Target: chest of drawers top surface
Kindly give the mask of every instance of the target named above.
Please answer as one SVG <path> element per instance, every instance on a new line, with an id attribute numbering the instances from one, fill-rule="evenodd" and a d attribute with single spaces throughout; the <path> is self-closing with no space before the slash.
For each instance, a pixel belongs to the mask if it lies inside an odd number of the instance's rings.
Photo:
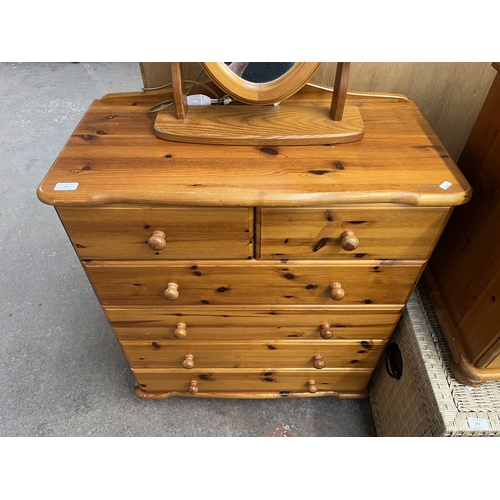
<path id="1" fill-rule="evenodd" d="M 395 203 L 419 206 L 451 206 L 465 203 L 470 195 L 469 185 L 414 103 L 400 100 L 368 97 L 349 97 L 348 104 L 359 107 L 365 126 L 364 138 L 349 144 L 314 146 L 228 146 L 176 143 L 157 139 L 153 129 L 155 116 L 147 112 L 150 107 L 163 98 L 159 95 L 131 93 L 109 95 L 93 102 L 38 189 L 38 196 L 42 202 L 56 206 L 92 206 L 112 204 L 137 204 L 211 206 L 269 206 L 298 207 L 364 203 Z M 329 92 L 307 86 L 292 98 L 327 106 L 331 96 Z M 73 183 L 73 190 L 63 190 L 66 183 Z"/>

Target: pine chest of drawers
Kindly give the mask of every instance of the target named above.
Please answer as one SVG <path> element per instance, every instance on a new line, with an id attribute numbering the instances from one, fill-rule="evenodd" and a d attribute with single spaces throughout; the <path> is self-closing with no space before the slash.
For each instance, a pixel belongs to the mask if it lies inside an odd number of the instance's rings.
<path id="1" fill-rule="evenodd" d="M 466 181 L 414 104 L 402 98 L 350 97 L 359 106 L 366 127 L 363 140 L 351 144 L 315 146 L 216 146 L 168 142 L 157 138 L 152 130 L 154 118 L 146 110 L 160 100 L 158 95 L 131 93 L 106 95 L 91 106 L 37 191 L 40 200 L 56 209 L 135 376 L 137 395 L 148 399 L 172 396 L 262 398 L 335 396 L 340 397 L 366 397 L 372 373 L 408 299 L 455 205 L 465 203 L 471 193 Z M 291 99 L 305 98 L 318 104 L 330 103 L 330 93 L 308 85 Z"/>

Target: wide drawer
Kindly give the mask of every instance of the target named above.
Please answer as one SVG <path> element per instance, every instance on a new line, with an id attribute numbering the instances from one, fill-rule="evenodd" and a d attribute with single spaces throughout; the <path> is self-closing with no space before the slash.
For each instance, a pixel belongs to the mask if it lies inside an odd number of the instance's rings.
<path id="1" fill-rule="evenodd" d="M 264 259 L 370 259 L 427 259 L 432 251 L 448 217 L 449 208 L 405 207 L 332 207 L 310 208 L 260 208 L 256 210 L 257 236 L 256 255 Z"/>
<path id="2" fill-rule="evenodd" d="M 210 261 L 165 263 L 104 261 L 90 261 L 85 267 L 99 297 L 102 305 L 185 305 L 316 304 L 320 305 L 347 304 L 404 304 L 415 284 L 423 263 L 417 261 L 325 262 L 299 262 L 275 263 L 260 261 L 248 261 L 244 264 L 233 261 L 214 262 Z"/>
<path id="3" fill-rule="evenodd" d="M 182 371 L 167 369 L 144 369 L 136 368 L 132 370 L 141 389 L 149 393 L 156 393 L 177 392 L 187 395 L 191 394 L 206 395 L 213 393 L 229 393 L 236 397 L 252 397 L 252 393 L 273 396 L 284 397 L 298 393 L 311 394 L 311 381 L 316 386 L 317 390 L 316 394 L 327 391 L 360 393 L 367 387 L 372 371 L 371 369 L 339 369 L 309 370 L 233 370 L 221 369 L 206 371 L 195 369 L 188 371 Z"/>
<path id="4" fill-rule="evenodd" d="M 375 368 L 385 342 L 380 340 L 345 341 L 334 340 L 330 341 L 298 341 L 248 342 L 196 341 L 185 342 L 163 341 L 144 341 L 140 342 L 122 341 L 121 345 L 131 367 L 168 368 L 188 369 L 197 368 L 312 368 L 316 369 L 349 367 L 366 368 Z"/>
<path id="5" fill-rule="evenodd" d="M 320 308 L 296 306 L 292 308 L 286 306 L 266 308 L 251 306 L 236 308 L 223 308 L 214 306 L 156 307 L 143 308 L 137 307 L 106 307 L 105 312 L 118 339 L 124 341 L 153 341 L 176 340 L 180 342 L 193 340 L 268 340 L 301 339 L 305 340 L 366 339 L 388 339 L 399 317 L 401 309 L 387 306 L 355 306 Z"/>
<path id="6" fill-rule="evenodd" d="M 253 257 L 253 208 L 199 207 L 138 207 L 128 208 L 118 207 L 74 208 L 62 207 L 57 210 L 76 250 L 81 259 L 151 259 L 155 260 L 170 259 L 242 259 Z"/>

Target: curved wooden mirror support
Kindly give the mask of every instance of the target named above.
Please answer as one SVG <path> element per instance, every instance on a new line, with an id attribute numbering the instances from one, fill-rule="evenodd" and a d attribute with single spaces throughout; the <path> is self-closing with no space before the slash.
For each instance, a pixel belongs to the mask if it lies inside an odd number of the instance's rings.
<path id="1" fill-rule="evenodd" d="M 305 145 L 353 142 L 361 139 L 364 132 L 364 125 L 357 106 L 345 106 L 350 63 L 338 63 L 333 89 L 310 86 L 308 82 L 318 69 L 321 63 L 279 63 L 289 65 L 280 76 L 258 84 L 241 77 L 247 63 L 200 63 L 214 85 L 235 100 L 230 105 L 188 106 L 181 63 L 172 63 L 172 83 L 175 107 L 157 115 L 155 123 L 155 134 L 162 139 L 180 142 L 229 145 Z"/>

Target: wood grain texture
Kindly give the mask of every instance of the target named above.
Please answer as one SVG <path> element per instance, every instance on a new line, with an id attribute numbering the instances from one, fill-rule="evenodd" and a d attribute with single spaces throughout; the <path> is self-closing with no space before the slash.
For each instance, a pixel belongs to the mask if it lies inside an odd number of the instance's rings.
<path id="1" fill-rule="evenodd" d="M 254 221 L 254 209 L 248 208 L 159 207 L 145 206 L 123 207 L 106 206 L 108 207 L 80 208 L 62 207 L 58 209 L 58 213 L 68 233 L 77 253 L 81 259 L 153 259 L 157 260 L 188 259 L 244 259 L 253 257 Z M 156 230 L 161 230 L 165 235 L 165 245 L 163 249 L 154 252 L 148 245 L 149 239 Z"/>
<path id="2" fill-rule="evenodd" d="M 38 189 L 38 197 L 45 203 L 60 206 L 85 206 L 123 203 L 210 206 L 308 206 L 345 203 L 400 203 L 423 206 L 449 206 L 466 202 L 469 197 L 469 185 L 414 104 L 396 101 L 379 103 L 372 97 L 354 99 L 352 103 L 359 107 L 365 126 L 365 138 L 355 143 L 332 146 L 284 146 L 276 147 L 242 146 L 234 147 L 176 143 L 159 140 L 152 131 L 153 117 L 147 111 L 158 99 L 158 95 L 131 94 L 94 102 Z M 313 104 L 329 103 L 331 92 L 307 86 L 284 103 L 293 102 L 294 97 Z M 57 183 L 79 182 L 75 191 L 54 190 Z M 445 180 L 452 184 L 447 190 L 440 187 Z"/>
<path id="3" fill-rule="evenodd" d="M 321 325 L 328 324 L 332 334 L 331 340 L 356 339 L 363 341 L 371 339 L 388 339 L 402 309 L 392 306 L 350 306 L 321 308 L 317 306 L 295 306 L 291 307 L 274 305 L 269 308 L 258 308 L 252 306 L 224 308 L 214 306 L 207 308 L 174 305 L 170 307 L 155 307 L 151 308 L 131 307 L 105 307 L 104 311 L 118 339 L 124 341 L 153 341 L 176 340 L 174 333 L 179 321 L 185 324 L 186 336 L 181 340 L 286 340 L 321 340 Z"/>
<path id="4" fill-rule="evenodd" d="M 150 394 L 176 392 L 186 396 L 190 380 L 196 380 L 199 388 L 198 397 L 232 397 L 245 398 L 276 398 L 297 397 L 301 394 L 308 397 L 324 395 L 342 397 L 342 392 L 347 397 L 364 397 L 372 369 L 346 369 L 300 370 L 244 369 L 240 370 L 220 369 L 202 370 L 196 369 L 188 370 L 134 368 L 133 372 L 141 390 Z M 319 389 L 314 395 L 309 394 L 307 388 L 310 379 L 314 379 Z"/>
<path id="5" fill-rule="evenodd" d="M 175 261 L 167 263 L 142 261 L 93 261 L 86 263 L 85 268 L 103 305 L 194 305 L 244 305 L 287 304 L 302 305 L 306 304 L 333 305 L 330 295 L 330 283 L 340 282 L 346 293 L 341 304 L 404 304 L 420 273 L 423 261 L 382 261 L 360 262 L 330 261 L 291 261 L 284 263 L 250 260 L 242 263 L 238 261 Z M 169 282 L 178 284 L 179 298 L 171 302 L 166 301 L 163 294 Z"/>
<path id="6" fill-rule="evenodd" d="M 429 266 L 427 266 L 423 275 L 427 287 L 429 291 L 429 295 L 434 307 L 439 321 L 444 333 L 453 357 L 450 364 L 452 375 L 461 383 L 473 387 L 481 385 L 490 380 L 500 380 L 500 370 L 495 367 L 489 368 L 478 368 L 470 362 L 469 357 L 466 353 L 462 342 L 454 326 L 454 320 L 448 309 L 447 304 L 441 294 L 433 275 Z"/>
<path id="7" fill-rule="evenodd" d="M 182 63 L 176 62 L 172 62 L 172 84 L 174 99 L 176 115 L 176 119 L 182 119 L 186 118 L 188 111 L 188 107 L 184 81 L 184 76 L 183 72 Z"/>
<path id="8" fill-rule="evenodd" d="M 299 106 L 232 106 L 192 106 L 185 120 L 180 121 L 168 110 L 157 115 L 155 122 L 155 134 L 162 139 L 176 142 L 204 144 L 273 146 L 278 145 L 317 145 L 346 143 L 361 140 L 364 133 L 364 125 L 358 108 L 353 106 L 345 110 L 342 121 L 334 121 L 330 118 L 327 107 Z"/>
<path id="9" fill-rule="evenodd" d="M 355 91 L 394 92 L 407 96 L 416 103 L 449 152 L 452 158 L 457 161 L 475 122 L 495 75 L 495 71 L 490 62 L 478 62 L 474 63 L 462 62 L 429 63 L 423 62 L 395 62 L 391 63 L 377 62 L 356 62 L 351 64 L 348 90 Z M 152 86 L 171 82 L 170 63 L 140 63 L 144 83 Z M 333 87 L 337 63 L 333 62 L 324 62 L 311 81 Z M 201 69 L 200 63 L 184 63 L 187 78 L 197 78 Z"/>
<path id="10" fill-rule="evenodd" d="M 438 245 L 429 265 L 433 280 L 434 295 L 439 298 L 438 307 L 447 311 L 443 316 L 444 329 L 458 365 L 468 366 L 466 370 L 473 373 L 476 369 L 478 379 L 484 379 L 484 372 L 490 370 L 490 375 L 499 379 L 500 335 L 499 325 L 500 311 L 500 267 L 497 262 L 500 251 L 500 92 L 500 74 L 497 74 L 477 121 L 461 156 L 459 162 L 476 192 L 470 203 L 455 212 L 443 234 L 444 238 Z"/>
<path id="11" fill-rule="evenodd" d="M 364 91 L 394 92 L 405 95 L 416 103 L 454 160 L 458 160 L 495 76 L 495 72 L 489 62 L 472 63 L 468 62 L 446 62 L 440 63 L 418 62 L 395 62 L 391 63 L 377 62 L 355 62 L 351 64 L 349 79 L 349 91 Z M 336 63 L 324 63 L 314 77 L 312 81 L 332 86 Z"/>
<path id="12" fill-rule="evenodd" d="M 383 207 L 376 205 L 348 207 L 335 206 L 312 208 L 263 208 L 257 210 L 257 242 L 258 256 L 265 259 L 417 259 L 426 260 L 439 236 L 448 217 L 449 209 L 443 208 Z M 351 251 L 345 251 L 341 245 L 341 236 L 347 231 L 353 233 L 359 241 L 357 247 Z"/>
<path id="13" fill-rule="evenodd" d="M 154 116 L 148 112 L 152 105 L 172 95 L 172 91 L 107 95 L 93 103 L 40 186 L 37 195 L 44 202 L 55 206 L 125 353 L 136 372 L 138 397 L 160 398 L 169 396 L 263 398 L 332 396 L 365 397 L 370 376 L 452 207 L 469 201 L 470 186 L 413 102 L 399 96 L 356 95 L 347 99 L 361 113 L 367 134 L 362 140 L 352 144 L 301 146 L 225 146 L 173 143 L 154 136 Z M 296 105 L 328 108 L 333 92 L 309 85 L 283 103 L 283 109 Z M 305 248 L 312 243 L 318 253 L 328 246 L 331 219 L 344 254 L 325 252 L 323 259 L 308 258 Z M 289 228 L 296 226 L 299 253 L 296 259 L 262 257 L 262 252 L 272 255 L 294 237 Z M 353 254 L 369 240 L 369 252 L 377 253 L 393 243 L 394 252 L 375 260 Z M 73 182 L 76 189 L 64 191 L 67 182 Z"/>
<path id="14" fill-rule="evenodd" d="M 278 340 L 270 342 L 252 341 L 187 341 L 183 342 L 171 341 L 122 341 L 121 346 L 132 368 L 182 368 L 186 355 L 191 356 L 192 367 L 205 369 L 218 368 L 233 368 L 237 369 L 252 368 L 314 368 L 314 357 L 320 355 L 326 368 L 370 368 L 375 366 L 383 350 L 385 340 L 357 341 L 338 340 L 324 341 L 282 341 Z"/>
<path id="15" fill-rule="evenodd" d="M 333 93 L 330 111 L 331 118 L 335 121 L 339 121 L 343 119 L 347 92 L 350 67 L 350 63 L 340 62 L 337 65 L 336 75 L 333 87 Z"/>

